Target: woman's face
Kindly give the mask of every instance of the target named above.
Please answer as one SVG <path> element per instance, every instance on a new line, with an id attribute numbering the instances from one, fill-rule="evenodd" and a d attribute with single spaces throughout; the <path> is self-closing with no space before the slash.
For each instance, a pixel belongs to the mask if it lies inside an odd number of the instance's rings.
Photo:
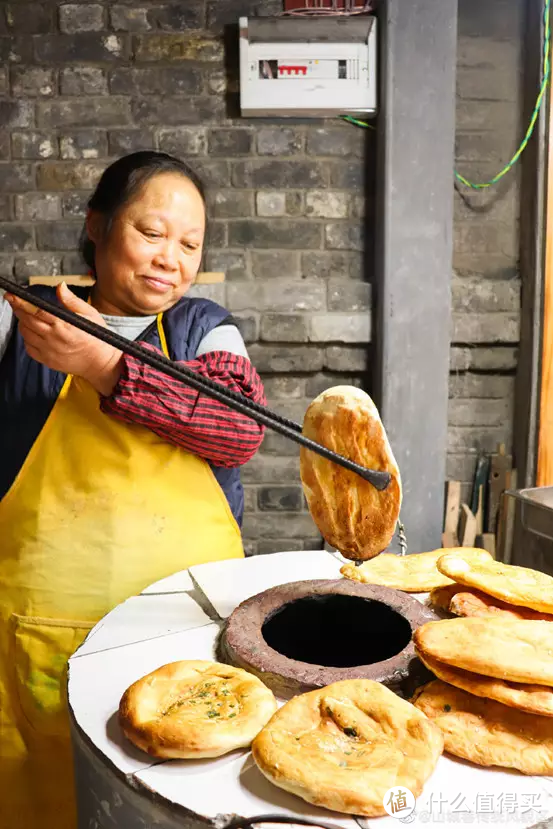
<path id="1" fill-rule="evenodd" d="M 104 230 L 104 217 L 94 211 L 90 211 L 87 221 L 88 236 L 95 245 L 95 263 L 97 280 L 93 292 L 94 305 L 102 313 L 117 315 L 151 315 L 167 310 L 183 296 L 192 284 L 200 267 L 205 229 L 205 207 L 200 194 L 191 181 L 178 173 L 161 173 L 148 180 L 132 200 L 118 212 L 108 233 Z"/>

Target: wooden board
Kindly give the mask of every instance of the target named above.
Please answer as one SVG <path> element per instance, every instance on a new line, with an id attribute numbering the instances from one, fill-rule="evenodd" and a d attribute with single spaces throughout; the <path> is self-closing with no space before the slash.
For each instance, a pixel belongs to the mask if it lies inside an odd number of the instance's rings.
<path id="1" fill-rule="evenodd" d="M 446 502 L 444 524 L 444 529 L 442 537 L 442 547 L 458 547 L 457 531 L 458 527 L 461 499 L 461 483 L 458 481 L 448 481 L 446 485 Z"/>
<path id="2" fill-rule="evenodd" d="M 500 506 L 503 492 L 510 487 L 510 474 L 512 466 L 512 457 L 506 453 L 504 444 L 499 444 L 497 454 L 491 456 L 491 461 L 489 477 L 488 513 L 486 527 L 488 533 L 496 533 Z"/>
<path id="3" fill-rule="evenodd" d="M 56 286 L 64 281 L 69 285 L 78 286 L 89 286 L 94 284 L 94 280 L 90 276 L 84 275 L 67 275 L 63 276 L 33 276 L 29 278 L 29 285 L 39 285 Z M 213 284 L 225 282 L 225 273 L 221 272 L 201 272 L 198 273 L 194 284 Z"/>
<path id="4" fill-rule="evenodd" d="M 553 484 L 553 106 L 550 110 L 548 130 L 549 136 L 547 171 L 546 237 L 545 244 L 545 273 L 544 277 L 541 357 L 541 379 L 539 413 L 538 456 L 536 482 L 537 486 L 549 486 Z"/>

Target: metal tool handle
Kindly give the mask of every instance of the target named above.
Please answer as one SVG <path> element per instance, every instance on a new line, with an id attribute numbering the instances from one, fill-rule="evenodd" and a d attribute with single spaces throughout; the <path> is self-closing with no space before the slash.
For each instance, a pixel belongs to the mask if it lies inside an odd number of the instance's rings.
<path id="1" fill-rule="evenodd" d="M 386 472 L 368 469 L 332 451 L 303 435 L 300 425 L 274 414 L 268 409 L 238 394 L 207 378 L 202 377 L 184 365 L 175 363 L 161 354 L 149 350 L 87 319 L 32 293 L 8 279 L 0 276 L 0 287 L 20 298 L 108 344 L 177 380 L 245 415 L 325 458 L 355 473 L 372 484 L 379 491 L 385 490 L 390 483 L 391 475 Z"/>

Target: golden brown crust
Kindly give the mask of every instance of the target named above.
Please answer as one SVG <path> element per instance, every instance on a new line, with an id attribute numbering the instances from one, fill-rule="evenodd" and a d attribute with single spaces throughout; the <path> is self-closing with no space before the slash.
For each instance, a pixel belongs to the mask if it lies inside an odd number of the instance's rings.
<path id="1" fill-rule="evenodd" d="M 392 477 L 388 488 L 381 493 L 358 475 L 343 468 L 302 447 L 300 453 L 300 471 L 304 491 L 312 518 L 326 541 L 349 559 L 368 560 L 388 547 L 394 533 L 400 509 L 402 494 L 400 474 L 377 409 L 370 397 L 360 389 L 348 386 L 341 386 L 326 390 L 311 403 L 306 412 L 303 425 L 303 434 L 345 457 L 367 468 L 389 472 Z"/>
<path id="2" fill-rule="evenodd" d="M 138 747 L 155 757 L 189 759 L 212 758 L 249 745 L 277 708 L 276 700 L 272 692 L 257 678 L 241 669 L 208 661 L 188 660 L 167 664 L 142 678 L 129 687 L 122 697 L 119 708 L 119 721 L 124 734 Z"/>
<path id="3" fill-rule="evenodd" d="M 447 554 L 442 557 L 437 564 L 438 569 L 447 577 L 459 583 L 478 590 L 510 604 L 529 608 L 553 615 L 553 578 L 539 571 L 501 563 L 490 559 L 468 563 L 462 560 L 456 555 Z"/>
<path id="4" fill-rule="evenodd" d="M 414 632 L 413 639 L 417 651 L 448 665 L 490 677 L 528 684 L 553 685 L 553 625 L 546 621 L 469 617 L 430 622 L 423 625 Z"/>
<path id="5" fill-rule="evenodd" d="M 252 746 L 254 760 L 262 772 L 271 782 L 311 803 L 343 813 L 371 816 L 384 815 L 383 799 L 387 789 L 397 785 L 406 786 L 417 798 L 435 766 L 443 750 L 443 739 L 439 730 L 410 703 L 401 699 L 383 685 L 369 680 L 345 680 L 294 698 L 279 710 L 255 739 Z"/>
<path id="6" fill-rule="evenodd" d="M 444 736 L 446 752 L 482 766 L 496 766 L 516 769 L 526 774 L 543 775 L 553 775 L 553 719 L 524 713 L 495 701 L 484 699 L 465 692 L 436 679 L 419 691 L 413 704 L 440 728 Z"/>
<path id="7" fill-rule="evenodd" d="M 401 590 L 405 592 L 426 592 L 438 587 L 450 586 L 452 581 L 437 570 L 437 562 L 444 554 L 444 548 L 432 551 L 411 554 L 404 556 L 384 553 L 373 560 L 358 566 L 347 564 L 341 568 L 341 573 L 347 578 L 365 583 L 377 584 Z M 479 548 L 458 548 L 459 555 L 466 558 L 473 557 L 480 557 L 491 558 L 490 552 Z"/>
<path id="8" fill-rule="evenodd" d="M 553 717 L 553 688 L 542 685 L 521 684 L 486 676 L 447 665 L 442 662 L 417 651 L 418 656 L 426 667 L 439 679 L 451 685 L 474 695 L 494 700 L 510 707 L 516 708 L 527 713 L 543 716 Z"/>
<path id="9" fill-rule="evenodd" d="M 477 616 L 484 617 L 495 617 L 500 616 L 504 618 L 553 621 L 553 615 L 541 612 L 524 607 L 510 604 L 476 590 L 457 585 L 457 590 L 450 600 L 449 611 L 454 614 L 461 617 Z"/>
<path id="10" fill-rule="evenodd" d="M 429 602 L 431 606 L 437 609 L 450 612 L 450 603 L 452 599 L 458 592 L 467 589 L 455 583 L 451 583 L 441 587 L 433 588 L 430 593 Z"/>

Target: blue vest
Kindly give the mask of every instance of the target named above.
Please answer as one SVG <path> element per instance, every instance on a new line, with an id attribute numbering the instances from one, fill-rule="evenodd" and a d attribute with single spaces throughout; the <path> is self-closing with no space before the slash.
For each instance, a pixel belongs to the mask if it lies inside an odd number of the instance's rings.
<path id="1" fill-rule="evenodd" d="M 49 369 L 28 356 L 17 325 L 10 338 L 7 349 L 0 363 L 0 500 L 7 493 L 44 425 L 58 397 L 66 377 L 63 373 Z M 186 361 L 194 359 L 200 342 L 208 332 L 225 321 L 230 316 L 225 309 L 210 300 L 183 298 L 163 315 L 163 325 L 171 360 Z M 244 501 L 243 489 L 238 468 L 225 468 L 209 464 L 228 501 L 231 511 L 240 526 L 242 522 Z M 162 349 L 155 322 L 141 335 L 140 340 Z M 36 286 L 30 289 L 35 294 L 58 304 L 55 288 Z M 73 288 L 74 292 L 86 301 L 89 290 Z"/>

